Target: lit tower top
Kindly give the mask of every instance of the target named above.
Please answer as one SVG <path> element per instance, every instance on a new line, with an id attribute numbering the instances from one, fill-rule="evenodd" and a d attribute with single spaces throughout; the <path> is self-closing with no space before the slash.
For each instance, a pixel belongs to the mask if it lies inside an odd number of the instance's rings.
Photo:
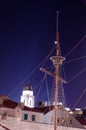
<path id="1" fill-rule="evenodd" d="M 25 106 L 33 108 L 34 106 L 34 98 L 32 86 L 30 84 L 26 84 L 24 87 L 23 91 L 22 92 L 21 98 L 21 102 L 24 103 Z"/>

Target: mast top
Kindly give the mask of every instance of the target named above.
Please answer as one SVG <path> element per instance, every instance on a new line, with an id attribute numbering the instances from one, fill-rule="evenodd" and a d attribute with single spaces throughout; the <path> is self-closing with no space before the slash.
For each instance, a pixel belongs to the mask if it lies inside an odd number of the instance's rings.
<path id="1" fill-rule="evenodd" d="M 53 64 L 56 65 L 62 65 L 62 64 L 65 59 L 65 58 L 61 56 L 61 52 L 60 48 L 59 37 L 58 25 L 58 21 L 59 11 L 57 11 L 57 15 L 56 24 L 56 42 L 55 40 L 56 48 L 56 55 L 51 57 L 50 56 L 50 60 L 52 60 Z"/>
<path id="2" fill-rule="evenodd" d="M 60 51 L 59 38 L 58 23 L 59 10 L 58 12 L 57 10 L 57 14 L 56 25 L 56 39 L 55 43 L 56 45 L 56 56 L 60 56 L 61 55 Z"/>
<path id="3" fill-rule="evenodd" d="M 57 11 L 57 21 L 56 19 L 57 23 L 56 26 L 57 24 L 57 28 L 56 32 L 58 33 L 58 21 L 59 11 Z"/>

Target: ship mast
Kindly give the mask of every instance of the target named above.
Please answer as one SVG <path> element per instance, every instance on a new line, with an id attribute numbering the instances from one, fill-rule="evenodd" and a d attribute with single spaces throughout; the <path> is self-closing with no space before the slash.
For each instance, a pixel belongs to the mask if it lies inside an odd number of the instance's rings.
<path id="1" fill-rule="evenodd" d="M 59 83 L 60 69 L 60 65 L 62 65 L 62 63 L 65 59 L 65 58 L 61 56 L 60 49 L 59 38 L 58 25 L 58 14 L 59 14 L 57 11 L 57 22 L 56 35 L 56 42 L 55 40 L 56 48 L 56 56 L 54 56 L 50 57 L 51 62 L 52 61 L 55 68 L 55 113 L 54 126 L 54 130 L 57 130 L 58 122 L 58 87 Z"/>
<path id="2" fill-rule="evenodd" d="M 55 43 L 56 45 L 56 55 L 51 57 L 50 58 L 50 59 L 52 62 L 54 66 L 55 70 L 55 72 L 53 73 L 49 71 L 44 68 L 40 68 L 40 70 L 50 75 L 51 76 L 53 76 L 55 80 L 55 115 L 54 118 L 55 116 L 54 121 L 54 130 L 57 130 L 58 122 L 58 91 L 59 81 L 65 83 L 67 82 L 63 79 L 61 78 L 60 77 L 60 67 L 65 59 L 65 58 L 61 56 L 60 49 L 59 39 L 58 26 L 58 14 L 59 14 L 57 11 L 57 20 L 56 35 L 56 39 Z"/>

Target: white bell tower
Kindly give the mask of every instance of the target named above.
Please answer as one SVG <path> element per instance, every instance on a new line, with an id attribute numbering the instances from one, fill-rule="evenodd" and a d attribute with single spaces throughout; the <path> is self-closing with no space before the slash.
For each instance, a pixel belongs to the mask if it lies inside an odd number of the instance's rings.
<path id="1" fill-rule="evenodd" d="M 24 103 L 25 106 L 32 108 L 34 107 L 34 97 L 33 93 L 32 86 L 28 84 L 26 84 L 23 91 L 22 92 L 21 99 L 21 103 Z"/>

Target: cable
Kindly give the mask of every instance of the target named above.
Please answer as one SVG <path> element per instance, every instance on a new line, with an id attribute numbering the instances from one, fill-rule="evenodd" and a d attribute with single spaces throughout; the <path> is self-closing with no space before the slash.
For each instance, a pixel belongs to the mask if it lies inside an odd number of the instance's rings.
<path id="1" fill-rule="evenodd" d="M 82 56 L 82 57 L 77 58 L 64 62 L 64 64 L 70 63 L 76 61 L 86 58 L 86 56 Z"/>
<path id="2" fill-rule="evenodd" d="M 49 98 L 49 94 L 48 85 L 47 78 L 47 74 L 45 73 L 46 85 L 47 92 L 48 102 L 50 102 Z"/>
<path id="3" fill-rule="evenodd" d="M 75 79 L 76 78 L 82 73 L 85 71 L 86 71 L 86 67 L 78 73 L 68 81 L 68 83 Z"/>
<path id="4" fill-rule="evenodd" d="M 44 76 L 41 82 L 42 82 L 39 88 L 36 98 L 35 97 L 36 100 L 36 102 L 38 97 L 42 86 L 45 78 L 45 76 Z"/>
<path id="5" fill-rule="evenodd" d="M 54 49 L 52 49 L 45 59 L 45 61 L 43 65 L 41 66 L 43 67 L 45 65 L 47 60 L 50 56 L 55 48 L 55 44 L 53 48 Z"/>
<path id="6" fill-rule="evenodd" d="M 42 77 L 42 80 L 39 81 L 35 87 L 35 88 L 32 89 L 35 91 L 35 89 L 37 89 L 41 83 L 43 79 Z"/>
<path id="7" fill-rule="evenodd" d="M 86 35 L 84 35 L 82 39 L 77 43 L 71 51 L 67 54 L 66 55 L 65 57 L 67 57 L 75 50 L 86 37 Z"/>
<path id="8" fill-rule="evenodd" d="M 62 67 L 64 80 L 67 81 L 65 70 L 64 65 L 63 63 Z"/>
<path id="9" fill-rule="evenodd" d="M 73 107 L 74 109 L 75 107 L 78 103 L 86 91 L 86 88 L 81 94 L 79 98 L 77 100 L 74 106 Z"/>

